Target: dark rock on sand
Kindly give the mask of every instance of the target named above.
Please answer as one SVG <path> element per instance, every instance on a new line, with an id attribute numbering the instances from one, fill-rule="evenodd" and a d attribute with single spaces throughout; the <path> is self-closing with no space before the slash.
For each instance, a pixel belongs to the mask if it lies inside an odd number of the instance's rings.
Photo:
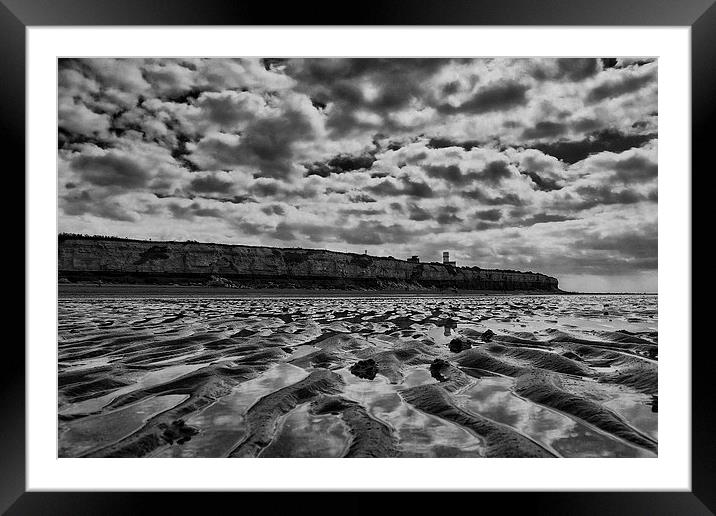
<path id="1" fill-rule="evenodd" d="M 449 344 L 449 348 L 451 352 L 456 353 L 460 352 L 464 350 L 469 349 L 472 347 L 471 343 L 463 339 L 455 338 Z"/>
<path id="2" fill-rule="evenodd" d="M 446 361 L 442 359 L 435 359 L 433 363 L 430 366 L 431 376 L 441 382 L 445 382 L 449 379 L 441 374 L 445 369 L 449 367 L 450 364 Z"/>
<path id="3" fill-rule="evenodd" d="M 350 372 L 357 377 L 370 380 L 374 379 L 378 372 L 378 368 L 375 360 L 371 359 L 365 360 L 360 360 L 350 368 Z"/>
<path id="4" fill-rule="evenodd" d="M 489 329 L 483 333 L 481 337 L 481 339 L 485 342 L 490 342 L 494 336 L 496 334 L 491 330 Z"/>
<path id="5" fill-rule="evenodd" d="M 173 444 L 175 440 L 178 444 L 182 444 L 190 440 L 192 436 L 198 433 L 198 429 L 187 425 L 184 420 L 179 419 L 168 425 L 165 423 L 160 423 L 157 427 L 163 431 L 161 436 L 168 444 Z"/>
<path id="6" fill-rule="evenodd" d="M 470 384 L 474 383 L 474 380 L 466 373 L 452 364 L 442 359 L 435 359 L 430 366 L 431 376 L 441 382 L 441 387 L 448 392 L 454 392 L 465 387 Z"/>

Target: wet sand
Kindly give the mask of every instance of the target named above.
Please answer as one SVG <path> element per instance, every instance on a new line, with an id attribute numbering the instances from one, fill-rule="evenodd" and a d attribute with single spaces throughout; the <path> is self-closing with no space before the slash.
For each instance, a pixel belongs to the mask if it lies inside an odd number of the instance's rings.
<path id="1" fill-rule="evenodd" d="M 58 452 L 60 457 L 655 457 L 657 452 L 657 364 L 658 360 L 657 299 L 656 295 L 546 295 L 438 293 L 312 292 L 226 292 L 190 287 L 61 285 L 59 304 L 58 383 Z"/>

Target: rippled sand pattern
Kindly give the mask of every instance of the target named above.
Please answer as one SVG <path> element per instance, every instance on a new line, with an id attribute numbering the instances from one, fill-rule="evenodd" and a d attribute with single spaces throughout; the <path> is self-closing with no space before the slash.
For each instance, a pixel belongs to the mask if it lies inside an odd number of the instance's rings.
<path id="1" fill-rule="evenodd" d="M 218 298 L 72 298 L 59 301 L 58 426 L 59 457 L 655 457 L 657 452 L 657 296 L 398 296 L 394 297 Z"/>

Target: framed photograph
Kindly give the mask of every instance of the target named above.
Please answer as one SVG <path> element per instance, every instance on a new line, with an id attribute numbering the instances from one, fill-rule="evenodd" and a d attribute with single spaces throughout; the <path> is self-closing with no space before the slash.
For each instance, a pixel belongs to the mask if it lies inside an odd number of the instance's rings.
<path id="1" fill-rule="evenodd" d="M 716 13 L 713 1 L 605 3 L 578 1 L 444 2 L 418 6 L 398 1 L 389 10 L 370 4 L 345 20 L 329 4 L 272 9 L 221 2 L 155 4 L 66 1 L 2 1 L 0 16 L 4 71 L 2 122 L 26 182 L 25 349 L 11 349 L 13 369 L 3 376 L 3 477 L 0 507 L 9 514 L 144 513 L 162 491 L 161 510 L 191 511 L 208 496 L 243 496 L 276 510 L 338 491 L 349 506 L 361 507 L 376 492 L 409 492 L 417 509 L 426 502 L 419 492 L 462 492 L 466 496 L 509 497 L 515 508 L 555 514 L 711 514 L 715 511 L 709 346 L 691 340 L 691 171 L 706 155 L 706 125 L 714 114 Z"/>

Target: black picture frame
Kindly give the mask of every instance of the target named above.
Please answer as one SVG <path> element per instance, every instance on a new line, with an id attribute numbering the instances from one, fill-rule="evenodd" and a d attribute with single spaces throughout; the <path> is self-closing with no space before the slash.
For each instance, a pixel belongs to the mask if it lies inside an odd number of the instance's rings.
<path id="1" fill-rule="evenodd" d="M 598 0 L 502 0 L 498 2 L 455 0 L 420 2 L 401 0 L 341 5 L 323 0 L 282 5 L 231 0 L 173 1 L 123 0 L 0 0 L 0 117 L 6 156 L 14 156 L 15 170 L 25 170 L 25 29 L 29 26 L 138 25 L 519 25 L 632 26 L 687 26 L 691 28 L 692 114 L 692 170 L 701 165 L 704 173 L 713 173 L 707 166 L 711 144 L 709 126 L 716 113 L 716 0 Z M 684 328 L 684 342 L 668 344 L 692 347 L 692 490 L 688 492 L 591 492 L 467 493 L 454 496 L 466 507 L 490 507 L 490 501 L 513 510 L 563 514 L 716 514 L 716 417 L 712 408 L 714 393 L 710 339 L 691 342 L 691 328 Z M 17 340 L 5 342 L 8 358 L 1 376 L 0 413 L 4 416 L 0 431 L 0 509 L 8 514 L 123 514 L 155 512 L 161 506 L 161 514 L 194 511 L 198 502 L 206 511 L 209 494 L 163 493 L 109 493 L 25 492 L 25 353 Z M 279 507 L 312 507 L 311 511 L 358 513 L 382 505 L 383 501 L 365 502 L 365 493 L 344 493 L 330 504 L 318 493 L 211 493 L 211 507 L 230 506 L 241 496 L 240 508 L 265 507 L 261 512 L 280 513 Z M 415 493 L 401 500 L 401 512 L 416 507 L 427 508 L 435 499 L 431 493 Z M 693 207 L 692 220 L 701 220 Z"/>

